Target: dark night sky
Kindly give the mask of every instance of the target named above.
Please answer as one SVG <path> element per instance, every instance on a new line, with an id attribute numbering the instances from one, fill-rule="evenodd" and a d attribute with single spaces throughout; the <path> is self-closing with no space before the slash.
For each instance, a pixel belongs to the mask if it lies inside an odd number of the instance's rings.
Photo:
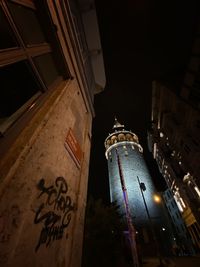
<path id="1" fill-rule="evenodd" d="M 150 124 L 151 98 L 151 88 L 152 80 L 178 74 L 186 68 L 189 59 L 199 8 L 198 1 L 180 1 L 174 0 L 170 1 L 140 0 L 125 0 L 121 1 L 105 0 L 96 0 L 96 6 L 99 23 L 106 75 L 106 86 L 103 92 L 95 96 L 95 110 L 96 114 L 93 124 L 93 132 L 91 154 L 89 182 L 88 194 L 108 201 L 109 195 L 107 164 L 104 154 L 104 141 L 110 131 L 111 134 L 115 114 L 121 123 L 125 124 L 127 130 L 131 130 L 138 135 L 141 144 L 145 151 L 145 157 L 158 190 L 162 188 L 163 184 L 159 182 L 161 179 L 155 163 L 149 155 L 146 145 L 147 129 Z"/>

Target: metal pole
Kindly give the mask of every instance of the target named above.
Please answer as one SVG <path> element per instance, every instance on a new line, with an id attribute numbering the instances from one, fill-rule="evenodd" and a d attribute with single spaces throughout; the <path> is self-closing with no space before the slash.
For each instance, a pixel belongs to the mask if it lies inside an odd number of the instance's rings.
<path id="1" fill-rule="evenodd" d="M 143 191 L 147 190 L 146 189 L 145 184 L 140 182 L 140 180 L 138 176 L 137 177 L 138 182 L 140 189 L 141 193 L 145 207 L 149 222 L 150 222 L 150 225 L 152 233 L 153 239 L 155 243 L 156 247 L 157 256 L 159 259 L 160 266 L 163 266 L 160 253 L 158 242 L 156 236 L 153 225 L 150 214 L 149 213 L 149 212 L 146 201 L 144 195 Z"/>
<path id="2" fill-rule="evenodd" d="M 134 267 L 139 267 L 139 262 L 137 252 L 135 236 L 135 231 L 134 227 L 132 223 L 131 214 L 130 214 L 127 190 L 125 185 L 125 181 L 124 179 L 122 170 L 121 165 L 120 158 L 118 152 L 116 147 L 116 150 L 117 160 L 119 172 L 121 185 L 123 193 L 124 201 L 126 216 L 127 223 L 129 234 L 131 250 L 131 252 L 133 260 Z"/>

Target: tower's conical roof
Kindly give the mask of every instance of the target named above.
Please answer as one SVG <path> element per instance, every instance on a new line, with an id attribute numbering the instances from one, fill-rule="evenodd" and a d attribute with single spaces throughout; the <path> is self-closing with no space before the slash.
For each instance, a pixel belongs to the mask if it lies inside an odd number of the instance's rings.
<path id="1" fill-rule="evenodd" d="M 114 130 L 119 130 L 124 129 L 124 125 L 123 125 L 118 121 L 116 117 L 115 116 L 115 121 L 113 127 Z"/>

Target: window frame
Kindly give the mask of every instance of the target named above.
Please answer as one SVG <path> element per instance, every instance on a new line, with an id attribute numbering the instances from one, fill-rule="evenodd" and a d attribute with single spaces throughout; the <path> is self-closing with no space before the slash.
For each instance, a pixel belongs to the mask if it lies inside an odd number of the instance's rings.
<path id="1" fill-rule="evenodd" d="M 25 60 L 26 60 L 33 72 L 35 81 L 39 84 L 39 92 L 36 93 L 29 99 L 0 125 L 0 136 L 6 136 L 6 132 L 22 117 L 27 112 L 31 110 L 35 107 L 39 104 L 41 96 L 44 95 L 48 95 L 47 92 L 53 90 L 64 80 L 70 80 L 70 72 L 62 53 L 62 50 L 58 41 L 58 38 L 55 32 L 52 34 L 51 26 L 53 26 L 51 17 L 48 11 L 48 5 L 43 1 L 41 1 L 41 5 L 45 10 L 47 14 L 48 18 L 48 29 L 52 38 L 48 44 L 48 42 L 31 45 L 26 45 L 20 33 L 20 29 L 17 28 L 17 25 L 9 10 L 8 2 L 4 0 L 0 0 L 0 6 L 15 37 L 18 44 L 18 46 L 4 49 L 0 49 L 0 68 Z M 44 55 L 50 53 L 54 60 L 55 67 L 59 74 L 56 78 L 51 85 L 47 86 L 44 79 L 39 71 L 39 69 L 34 62 L 34 58 Z M 37 8 L 32 0 L 13 0 L 9 2 L 18 4 L 31 9 L 37 11 Z M 63 62 L 61 62 L 62 66 L 58 66 L 55 57 L 59 52 L 59 57 L 61 57 Z M 56 51 L 52 48 L 57 47 Z M 40 27 L 44 30 L 42 26 Z"/>

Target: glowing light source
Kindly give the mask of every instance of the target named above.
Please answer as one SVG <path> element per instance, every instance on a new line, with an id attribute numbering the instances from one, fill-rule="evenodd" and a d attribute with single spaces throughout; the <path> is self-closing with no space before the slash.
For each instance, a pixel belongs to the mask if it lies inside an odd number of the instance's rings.
<path id="1" fill-rule="evenodd" d="M 200 191 L 198 187 L 196 185 L 194 188 L 199 197 L 200 197 Z"/>
<path id="2" fill-rule="evenodd" d="M 153 198 L 156 203 L 160 203 L 161 201 L 161 199 L 159 195 L 154 195 Z"/>
<path id="3" fill-rule="evenodd" d="M 160 136 L 161 138 L 165 136 L 164 135 L 161 131 L 160 133 Z"/>
<path id="4" fill-rule="evenodd" d="M 154 142 L 153 149 L 153 154 L 154 160 L 156 158 L 157 146 L 156 142 L 155 144 Z"/>
<path id="5" fill-rule="evenodd" d="M 162 226 L 162 231 L 163 231 L 167 230 L 163 227 Z"/>

